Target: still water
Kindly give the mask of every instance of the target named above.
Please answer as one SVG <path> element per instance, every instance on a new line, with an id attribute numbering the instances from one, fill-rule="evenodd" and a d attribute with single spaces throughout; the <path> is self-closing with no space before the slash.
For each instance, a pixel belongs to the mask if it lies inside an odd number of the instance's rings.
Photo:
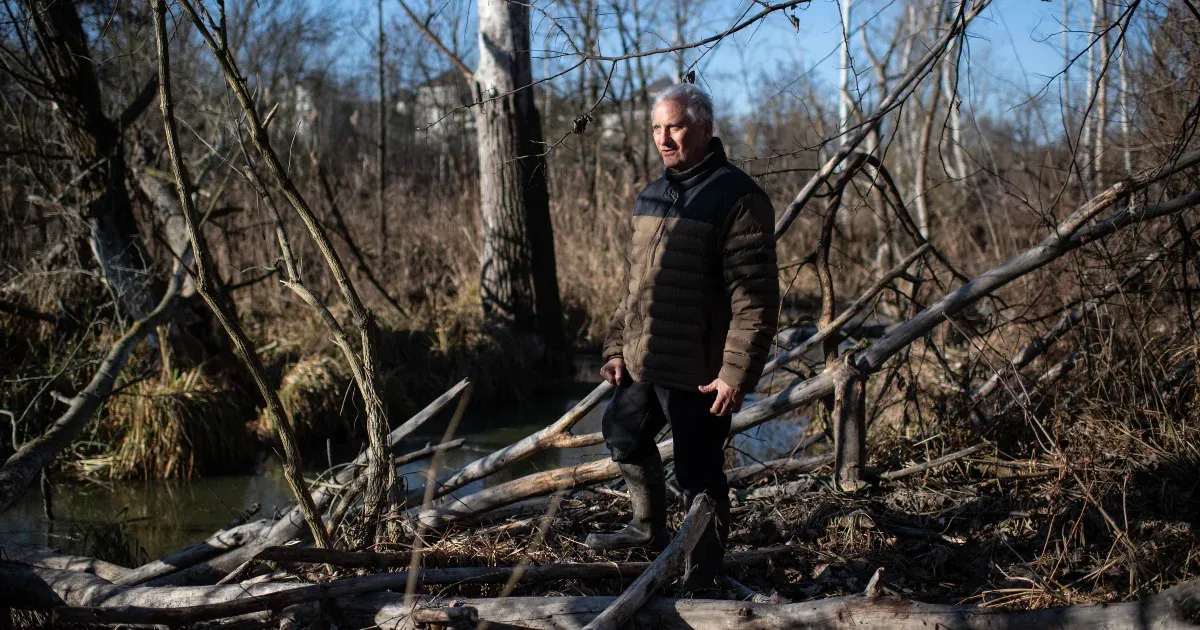
<path id="1" fill-rule="evenodd" d="M 240 511 L 259 504 L 261 517 L 285 509 L 292 499 L 277 458 L 268 456 L 255 474 L 174 480 L 95 482 L 56 486 L 53 498 L 55 521 L 45 519 L 40 494 L 32 488 L 19 504 L 0 515 L 0 544 L 13 543 L 50 547 L 75 552 L 80 540 L 90 529 L 119 521 L 151 560 L 203 540 L 235 518 Z M 467 438 L 463 448 L 443 453 L 439 468 L 444 474 L 518 440 L 556 420 L 595 387 L 595 383 L 580 382 L 566 387 L 556 395 L 541 397 L 538 402 L 508 409 L 468 408 L 456 436 Z M 776 420 L 737 437 L 734 442 L 740 463 L 784 456 L 800 438 L 803 427 L 794 420 Z M 467 492 L 532 472 L 581 463 L 608 456 L 603 445 L 577 449 L 553 449 L 469 486 Z M 404 441 L 394 452 L 400 455 L 440 441 L 450 416 L 448 412 L 427 422 L 420 433 Z M 602 403 L 575 427 L 575 433 L 599 432 L 606 403 Z M 414 462 L 401 470 L 414 486 L 422 483 L 429 462 Z M 357 446 L 344 445 L 333 449 L 332 463 L 348 462 L 357 452 Z M 308 456 L 306 464 L 314 474 L 328 467 L 327 457 Z"/>

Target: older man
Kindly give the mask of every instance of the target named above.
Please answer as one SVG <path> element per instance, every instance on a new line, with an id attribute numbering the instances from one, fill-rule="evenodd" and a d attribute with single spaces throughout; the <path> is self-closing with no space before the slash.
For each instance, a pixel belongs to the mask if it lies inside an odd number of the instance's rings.
<path id="1" fill-rule="evenodd" d="M 653 137 L 664 164 L 664 174 L 639 193 L 633 212 L 633 238 L 627 261 L 623 292 L 605 343 L 602 377 L 618 386 L 603 419 L 603 434 L 613 459 L 620 464 L 633 504 L 633 521 L 618 533 L 589 535 L 586 544 L 599 550 L 645 545 L 659 551 L 667 543 L 665 479 L 655 436 L 669 423 L 673 434 L 676 479 L 684 492 L 687 506 L 702 492 L 708 492 L 716 507 L 713 522 L 688 560 L 684 590 L 711 587 L 721 563 L 730 522 L 728 487 L 724 471 L 724 446 L 733 414 L 740 409 L 744 394 L 756 387 L 776 328 L 779 299 L 772 205 L 763 190 L 746 174 L 728 161 L 720 140 L 714 136 L 712 99 L 694 84 L 678 84 L 659 94 L 652 112 Z"/>

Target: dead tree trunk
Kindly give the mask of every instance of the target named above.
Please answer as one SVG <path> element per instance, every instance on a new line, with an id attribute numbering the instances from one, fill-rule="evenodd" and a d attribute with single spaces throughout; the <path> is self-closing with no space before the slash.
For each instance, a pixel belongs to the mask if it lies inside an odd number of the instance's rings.
<path id="1" fill-rule="evenodd" d="M 858 372 L 850 362 L 854 355 L 848 353 L 834 378 L 834 403 L 832 415 L 834 434 L 835 468 L 834 480 L 843 491 L 852 491 L 860 489 L 864 485 L 863 474 L 866 462 L 865 386 L 866 378 Z"/>
<path id="2" fill-rule="evenodd" d="M 493 0 L 478 0 L 479 64 L 474 76 L 482 105 L 475 109 L 480 177 L 480 211 L 482 224 L 481 293 L 485 314 L 510 326 L 517 333 L 535 334 L 545 346 L 545 357 L 556 367 L 566 359 L 556 272 L 541 124 L 533 93 L 530 48 L 530 17 L 528 4 Z"/>

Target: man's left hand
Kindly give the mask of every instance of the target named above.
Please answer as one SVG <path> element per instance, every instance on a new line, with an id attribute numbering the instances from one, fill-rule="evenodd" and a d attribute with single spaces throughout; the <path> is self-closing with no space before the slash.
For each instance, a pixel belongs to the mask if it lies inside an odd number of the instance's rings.
<path id="1" fill-rule="evenodd" d="M 734 387 L 727 384 L 719 378 L 706 385 L 698 386 L 700 392 L 705 393 L 718 392 L 715 401 L 709 412 L 717 416 L 731 415 L 741 410 L 744 394 Z"/>

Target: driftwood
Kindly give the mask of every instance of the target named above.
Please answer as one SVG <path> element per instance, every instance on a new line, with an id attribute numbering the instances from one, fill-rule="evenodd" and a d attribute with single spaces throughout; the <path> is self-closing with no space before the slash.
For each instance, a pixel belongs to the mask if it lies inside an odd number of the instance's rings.
<path id="1" fill-rule="evenodd" d="M 271 524 L 263 519 L 222 530 L 205 540 L 180 551 L 131 570 L 116 579 L 110 579 L 115 585 L 134 586 L 194 565 L 222 553 L 238 547 L 266 532 Z"/>
<path id="2" fill-rule="evenodd" d="M 109 581 L 115 581 L 130 572 L 130 569 L 90 557 L 62 554 L 47 550 L 17 545 L 6 545 L 0 548 L 0 559 L 32 566 L 63 571 L 87 573 Z"/>
<path id="3" fill-rule="evenodd" d="M 435 499 L 475 481 L 491 475 L 508 466 L 551 448 L 584 447 L 602 443 L 603 439 L 598 433 L 579 436 L 571 435 L 570 430 L 590 412 L 614 387 L 604 381 L 560 418 L 546 427 L 510 445 L 468 464 L 445 480 L 439 482 L 434 494 Z M 421 505 L 425 491 L 422 486 L 408 492 L 408 505 Z"/>
<path id="4" fill-rule="evenodd" d="M 231 617 L 264 610 L 275 610 L 306 602 L 393 589 L 403 590 L 411 574 L 407 571 L 350 578 L 319 584 L 273 583 L 268 582 L 196 587 L 119 587 L 90 575 L 30 567 L 13 563 L 0 563 L 0 584 L 14 583 L 13 602 L 29 608 L 53 609 L 59 621 L 119 623 L 187 623 Z M 417 584 L 468 584 L 507 583 L 517 575 L 521 581 L 627 579 L 643 574 L 652 568 L 654 563 L 581 563 L 537 565 L 518 567 L 467 567 L 420 570 Z M 723 565 L 730 568 L 764 563 L 789 549 L 777 548 L 758 553 L 732 554 Z"/>
<path id="5" fill-rule="evenodd" d="M 656 590 L 682 572 L 685 559 L 699 541 L 713 517 L 713 500 L 706 494 L 702 494 L 693 503 L 679 531 L 665 550 L 655 559 L 650 568 L 640 576 L 607 607 L 585 626 L 583 630 L 615 630 L 629 621 Z"/>
<path id="6" fill-rule="evenodd" d="M 1101 628 L 1139 628 L 1160 630 L 1193 629 L 1192 612 L 1200 603 L 1200 581 L 1191 581 L 1136 602 L 1088 605 L 1026 611 L 921 603 L 889 596 L 854 595 L 790 604 L 778 604 L 696 599 L 650 599 L 631 620 L 634 627 L 674 630 L 783 629 L 787 628 L 877 630 L 1090 630 Z M 501 599 L 460 599 L 455 603 L 476 609 L 482 622 L 503 627 L 517 627 L 539 630 L 559 630 L 582 627 L 616 600 L 612 597 L 512 597 Z M 355 623 L 389 629 L 412 629 L 410 615 L 414 606 L 429 605 L 432 600 L 426 599 L 407 605 L 399 595 L 381 593 L 338 600 L 339 610 Z"/>
<path id="7" fill-rule="evenodd" d="M 280 545 L 300 535 L 303 525 L 303 520 L 298 509 L 294 508 L 273 524 L 267 533 L 254 541 L 183 571 L 159 578 L 149 583 L 157 586 L 191 584 L 212 584 L 252 558 L 259 552 L 267 547 Z M 407 421 L 392 431 L 388 438 L 389 446 L 393 446 L 409 435 L 444 408 L 469 386 L 469 381 L 465 379 L 444 393 Z M 354 481 L 367 457 L 365 451 L 335 476 L 333 482 L 337 486 L 344 486 Z M 323 509 L 334 498 L 334 492 L 330 487 L 322 485 L 313 492 L 313 503 Z"/>

